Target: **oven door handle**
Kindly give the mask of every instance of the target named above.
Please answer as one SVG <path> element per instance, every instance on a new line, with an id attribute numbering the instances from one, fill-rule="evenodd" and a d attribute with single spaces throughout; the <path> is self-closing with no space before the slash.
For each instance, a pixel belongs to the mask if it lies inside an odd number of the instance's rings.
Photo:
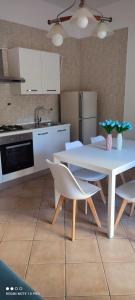
<path id="1" fill-rule="evenodd" d="M 20 147 L 27 146 L 31 145 L 31 142 L 27 142 L 27 143 L 18 144 L 18 145 L 7 146 L 4 148 L 8 149 L 19 148 Z"/>

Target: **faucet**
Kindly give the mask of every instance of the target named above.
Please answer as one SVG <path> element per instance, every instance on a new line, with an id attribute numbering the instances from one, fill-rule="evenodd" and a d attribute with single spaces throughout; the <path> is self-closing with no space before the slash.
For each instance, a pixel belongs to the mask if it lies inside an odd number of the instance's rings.
<path id="1" fill-rule="evenodd" d="M 44 110 L 45 111 L 47 110 L 43 107 L 45 106 L 37 106 L 34 111 L 34 120 L 35 124 L 39 125 L 41 122 L 41 117 L 39 117 L 39 113 L 42 109 L 42 112 Z"/>

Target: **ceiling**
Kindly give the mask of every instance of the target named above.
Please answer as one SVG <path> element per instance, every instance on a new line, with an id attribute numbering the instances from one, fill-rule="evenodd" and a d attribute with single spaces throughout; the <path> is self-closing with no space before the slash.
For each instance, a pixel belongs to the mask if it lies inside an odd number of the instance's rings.
<path id="1" fill-rule="evenodd" d="M 100 7 L 108 5 L 119 1 L 120 0 L 86 0 L 86 5 L 87 3 L 88 7 L 95 8 L 100 8 Z M 60 7 L 65 8 L 69 6 L 69 5 L 73 3 L 73 0 L 43 0 L 45 1 L 56 5 L 56 6 L 58 5 Z M 76 3 L 77 7 L 80 1 L 78 0 L 76 0 Z"/>

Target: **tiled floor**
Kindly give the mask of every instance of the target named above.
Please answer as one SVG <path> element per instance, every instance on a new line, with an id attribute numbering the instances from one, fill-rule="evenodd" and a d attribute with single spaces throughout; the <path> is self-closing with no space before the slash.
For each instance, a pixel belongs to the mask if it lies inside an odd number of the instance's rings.
<path id="1" fill-rule="evenodd" d="M 135 215 L 130 217 L 125 213 L 115 235 L 114 239 L 110 240 L 106 237 L 107 223 L 107 205 L 103 204 L 99 195 L 94 196 L 94 201 L 103 227 L 99 230 L 94 223 L 90 211 L 86 217 L 84 211 L 84 202 L 79 202 L 77 211 L 76 238 L 75 242 L 70 242 L 71 230 L 71 221 L 72 211 L 71 202 L 67 201 L 65 208 L 62 212 L 55 225 L 50 224 L 54 211 L 53 181 L 50 175 L 46 175 L 14 186 L 13 187 L 0 191 L 0 259 L 2 259 L 34 288 L 37 289 L 46 300 L 85 300 L 135 300 Z M 117 201 L 118 207 L 121 201 Z"/>

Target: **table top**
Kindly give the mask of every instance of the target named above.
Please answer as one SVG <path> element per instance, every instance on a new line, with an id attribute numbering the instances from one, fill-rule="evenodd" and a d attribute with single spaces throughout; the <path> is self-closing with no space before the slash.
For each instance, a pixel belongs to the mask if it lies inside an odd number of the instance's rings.
<path id="1" fill-rule="evenodd" d="M 107 151 L 106 148 L 105 143 L 103 142 L 92 144 L 82 146 L 75 149 L 68 150 L 60 152 L 54 154 L 54 158 L 59 161 L 68 163 L 76 165 L 97 171 L 107 174 L 113 173 L 117 175 L 118 174 L 131 168 L 135 166 L 135 141 L 133 140 L 127 140 L 127 139 L 123 141 L 123 148 L 120 152 L 116 148 L 116 139 L 113 139 L 113 147 L 111 151 Z"/>

